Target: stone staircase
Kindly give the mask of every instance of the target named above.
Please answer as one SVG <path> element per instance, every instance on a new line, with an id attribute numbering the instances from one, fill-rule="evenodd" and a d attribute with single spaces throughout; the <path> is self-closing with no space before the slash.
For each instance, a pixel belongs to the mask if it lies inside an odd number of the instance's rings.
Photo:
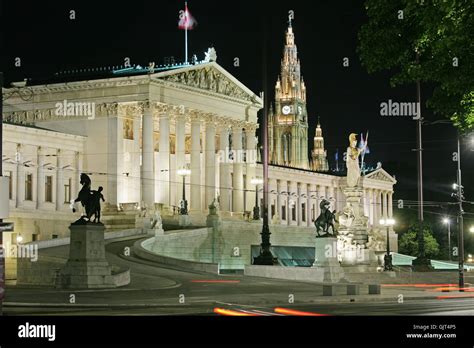
<path id="1" fill-rule="evenodd" d="M 125 212 L 118 211 L 114 212 L 105 212 L 102 214 L 101 221 L 105 226 L 107 232 L 123 230 L 134 229 L 135 227 L 135 214 L 123 213 Z"/>

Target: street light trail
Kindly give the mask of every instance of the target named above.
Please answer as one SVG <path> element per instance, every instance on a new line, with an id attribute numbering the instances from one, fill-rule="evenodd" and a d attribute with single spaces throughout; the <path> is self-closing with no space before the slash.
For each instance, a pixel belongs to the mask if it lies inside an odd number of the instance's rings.
<path id="1" fill-rule="evenodd" d="M 301 311 L 284 308 L 278 307 L 277 306 L 274 310 L 276 313 L 288 315 L 297 316 L 330 316 L 329 314 L 325 314 L 310 312 Z"/>

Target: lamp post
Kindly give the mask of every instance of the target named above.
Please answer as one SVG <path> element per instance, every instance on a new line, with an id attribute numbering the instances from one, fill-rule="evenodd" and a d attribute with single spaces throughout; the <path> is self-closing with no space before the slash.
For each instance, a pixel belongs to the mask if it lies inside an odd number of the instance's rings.
<path id="1" fill-rule="evenodd" d="M 394 225 L 396 220 L 392 219 L 381 219 L 379 222 L 381 226 L 385 226 L 386 228 L 386 250 L 387 248 L 386 254 L 384 258 L 384 271 L 393 271 L 392 257 L 390 253 L 390 246 L 389 233 L 390 227 Z"/>
<path id="2" fill-rule="evenodd" d="M 255 205 L 253 209 L 253 220 L 259 220 L 260 218 L 260 210 L 258 200 L 258 185 L 259 185 L 263 184 L 263 180 L 260 178 L 252 178 L 251 180 L 251 184 L 255 185 Z"/>
<path id="3" fill-rule="evenodd" d="M 188 215 L 188 206 L 185 193 L 185 179 L 187 175 L 190 175 L 191 171 L 191 170 L 184 168 L 177 170 L 178 175 L 182 176 L 182 202 L 180 208 L 180 215 Z"/>
<path id="4" fill-rule="evenodd" d="M 451 244 L 450 221 L 448 218 L 444 218 L 443 221 L 443 223 L 447 225 L 447 229 L 448 243 L 448 249 L 449 259 L 451 262 Z"/>
<path id="5" fill-rule="evenodd" d="M 268 111 L 268 99 L 267 62 L 267 47 L 268 15 L 263 13 L 262 27 L 263 33 L 262 56 L 262 70 L 263 74 L 262 78 L 263 88 L 262 99 L 263 97 L 262 133 L 263 137 L 262 141 L 263 147 L 262 156 L 263 178 L 263 204 L 262 208 L 263 216 L 263 220 L 261 236 L 261 246 L 259 256 L 255 257 L 253 263 L 256 265 L 273 265 L 276 260 L 271 251 L 271 247 L 270 238 L 271 234 L 269 226 L 268 213 L 268 193 L 269 189 L 268 180 Z"/>

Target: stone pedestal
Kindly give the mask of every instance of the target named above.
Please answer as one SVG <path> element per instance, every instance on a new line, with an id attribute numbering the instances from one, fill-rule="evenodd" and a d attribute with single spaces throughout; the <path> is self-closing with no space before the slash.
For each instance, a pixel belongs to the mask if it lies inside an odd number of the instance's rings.
<path id="1" fill-rule="evenodd" d="M 337 238 L 331 237 L 323 237 L 321 238 L 316 238 L 315 249 L 315 260 L 312 267 L 320 268 L 324 270 L 324 282 L 337 282 L 341 280 L 344 276 L 344 272 L 338 261 Z"/>
<path id="2" fill-rule="evenodd" d="M 347 234 L 352 234 L 352 241 L 357 245 L 361 245 L 365 246 L 368 241 L 368 218 L 364 216 L 364 212 L 362 200 L 363 194 L 363 188 L 358 186 L 354 187 L 346 187 L 342 190 L 346 198 L 346 205 L 349 205 L 353 212 L 354 218 L 350 226 L 345 229 L 341 227 L 341 231 L 347 230 Z"/>
<path id="3" fill-rule="evenodd" d="M 189 215 L 179 215 L 178 222 L 179 220 L 179 226 L 186 227 L 191 225 L 191 219 Z"/>
<path id="4" fill-rule="evenodd" d="M 92 224 L 88 223 L 83 225 L 72 225 L 69 227 L 70 231 L 70 251 L 69 258 L 65 266 L 60 272 L 59 286 L 63 288 L 107 288 L 116 286 L 112 275 L 111 268 L 105 257 L 105 252 L 104 233 L 105 227 L 101 224 Z"/>

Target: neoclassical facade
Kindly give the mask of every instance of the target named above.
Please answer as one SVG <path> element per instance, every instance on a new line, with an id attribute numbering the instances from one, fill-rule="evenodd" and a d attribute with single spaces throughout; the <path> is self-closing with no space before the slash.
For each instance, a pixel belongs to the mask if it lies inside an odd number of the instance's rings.
<path id="1" fill-rule="evenodd" d="M 93 188 L 104 186 L 107 212 L 118 214 L 128 207 L 161 207 L 164 215 L 173 215 L 183 196 L 183 181 L 192 221 L 198 225 L 204 223 L 209 203 L 218 197 L 223 218 L 242 219 L 254 207 L 257 193 L 257 201 L 261 201 L 262 189 L 251 183 L 252 179 L 263 176 L 261 164 L 257 163 L 257 112 L 263 107 L 261 99 L 215 62 L 208 62 L 166 70 L 162 72 L 79 81 L 51 83 L 26 87 L 32 95 L 31 100 L 25 101 L 14 94 L 8 99 L 4 108 L 5 128 L 7 132 L 7 153 L 21 153 L 20 160 L 3 157 L 13 177 L 21 177 L 12 184 L 18 196 L 12 199 L 12 216 L 34 211 L 40 213 L 46 211 L 52 221 L 61 213 L 70 214 L 66 198 L 74 199 L 79 189 L 78 175 L 83 171 L 91 177 Z M 345 177 L 273 164 L 269 169 L 270 185 L 268 208 L 273 223 L 310 227 L 319 213 L 319 204 L 323 198 L 330 199 L 334 209 L 341 210 L 345 203 L 342 189 L 345 185 Z M 392 217 L 392 199 L 394 179 L 381 168 L 362 178 L 361 183 L 364 189 L 364 205 L 371 227 L 375 227 L 380 216 Z M 25 196 L 23 185 L 30 185 L 23 178 L 29 167 L 25 167 L 26 152 L 36 166 L 31 170 L 34 194 L 21 204 L 15 204 Z M 34 131 L 43 134 L 31 140 L 21 134 Z M 182 178 L 180 169 L 190 169 L 190 174 Z M 45 187 L 53 187 L 51 203 Z M 51 170 L 53 174 L 47 182 L 44 175 Z M 71 193 L 65 197 L 65 187 L 70 187 Z M 31 227 L 25 226 L 25 236 Z M 46 233 L 40 239 L 52 236 Z"/>

